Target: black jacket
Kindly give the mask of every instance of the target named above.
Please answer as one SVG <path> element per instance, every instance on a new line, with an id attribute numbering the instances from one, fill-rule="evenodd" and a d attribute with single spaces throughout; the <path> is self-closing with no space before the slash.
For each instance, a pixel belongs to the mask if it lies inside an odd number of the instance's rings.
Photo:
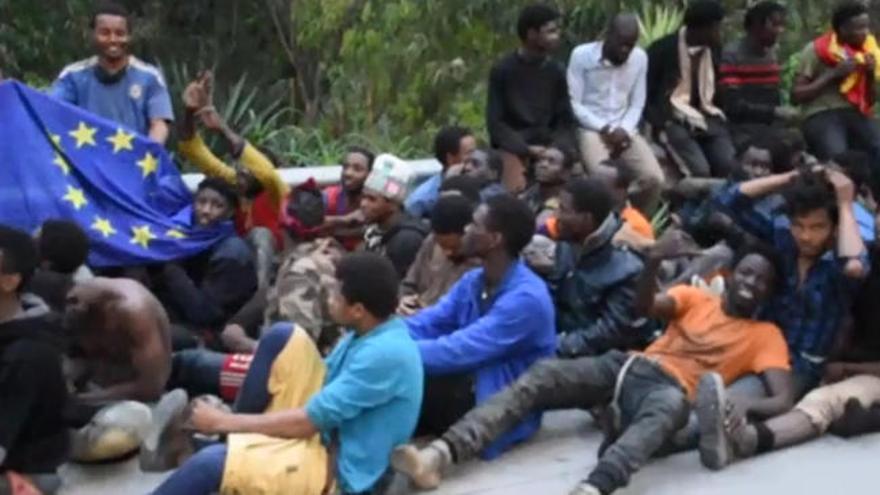
<path id="1" fill-rule="evenodd" d="M 616 214 L 609 217 L 599 228 L 579 254 L 571 243 L 561 242 L 557 244 L 555 273 L 551 281 L 557 312 L 557 330 L 564 335 L 560 339 L 559 354 L 565 357 L 572 357 L 601 354 L 612 349 L 626 350 L 642 347 L 646 342 L 650 330 L 648 321 L 635 315 L 634 306 L 638 279 L 643 268 L 643 263 L 640 257 L 627 248 L 614 246 L 611 239 L 621 226 L 621 221 Z"/>
<path id="2" fill-rule="evenodd" d="M 678 41 L 679 33 L 676 31 L 654 42 L 648 49 L 649 62 L 647 76 L 647 91 L 644 117 L 656 130 L 660 130 L 666 122 L 673 120 L 674 116 L 669 98 L 680 80 L 680 63 L 678 53 Z M 712 47 L 712 57 L 716 80 L 716 84 L 719 79 L 718 72 L 718 66 L 720 58 L 720 49 Z M 719 93 L 716 89 L 714 104 L 719 105 Z"/>
<path id="3" fill-rule="evenodd" d="M 378 244 L 373 249 L 367 248 L 368 251 L 376 252 L 390 259 L 402 281 L 404 279 L 420 248 L 429 231 L 428 227 L 421 221 L 405 215 L 401 220 L 387 231 L 380 234 L 381 238 Z M 376 231 L 375 227 L 368 229 L 367 236 Z M 372 245 L 369 241 L 364 245 L 368 246 Z"/>

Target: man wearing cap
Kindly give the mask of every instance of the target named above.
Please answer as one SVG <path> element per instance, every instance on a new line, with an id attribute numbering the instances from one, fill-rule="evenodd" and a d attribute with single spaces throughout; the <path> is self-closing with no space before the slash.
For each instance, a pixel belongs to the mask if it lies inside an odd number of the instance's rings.
<path id="1" fill-rule="evenodd" d="M 360 207 L 368 226 L 365 235 L 364 250 L 384 255 L 391 260 L 401 278 L 405 276 L 427 234 L 427 227 L 419 221 L 410 217 L 404 212 L 403 205 L 412 186 L 414 177 L 410 166 L 395 156 L 384 154 L 376 158 L 373 168 L 366 181 Z"/>

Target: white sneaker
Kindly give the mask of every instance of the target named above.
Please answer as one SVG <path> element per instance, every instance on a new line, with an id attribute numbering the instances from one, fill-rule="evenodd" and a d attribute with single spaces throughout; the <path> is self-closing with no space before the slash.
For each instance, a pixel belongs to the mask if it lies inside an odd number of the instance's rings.
<path id="1" fill-rule="evenodd" d="M 569 493 L 569 495 L 602 495 L 599 489 L 592 485 L 586 482 L 581 482 L 573 489 Z"/>
<path id="2" fill-rule="evenodd" d="M 391 465 L 396 471 L 405 475 L 411 480 L 416 487 L 422 490 L 432 490 L 438 487 L 442 479 L 442 473 L 451 463 L 451 455 L 445 442 L 437 440 L 421 450 L 411 444 L 407 444 L 394 449 L 391 459 Z"/>

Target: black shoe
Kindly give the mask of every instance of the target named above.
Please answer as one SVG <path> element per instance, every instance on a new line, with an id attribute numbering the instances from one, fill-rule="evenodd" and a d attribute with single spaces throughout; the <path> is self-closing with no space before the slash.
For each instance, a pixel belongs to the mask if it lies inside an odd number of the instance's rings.
<path id="1" fill-rule="evenodd" d="M 845 438 L 849 438 L 855 436 L 864 434 L 873 433 L 880 431 L 880 403 L 875 403 L 866 409 L 856 398 L 852 398 L 847 401 L 843 415 L 837 419 L 830 425 L 829 430 L 832 434 Z"/>

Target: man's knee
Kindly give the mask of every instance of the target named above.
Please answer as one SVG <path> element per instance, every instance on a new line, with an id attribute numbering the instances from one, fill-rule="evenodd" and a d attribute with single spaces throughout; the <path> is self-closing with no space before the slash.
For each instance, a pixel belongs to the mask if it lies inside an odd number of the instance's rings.
<path id="1" fill-rule="evenodd" d="M 198 468 L 207 472 L 214 472 L 219 469 L 221 473 L 225 464 L 227 450 L 227 446 L 222 444 L 208 446 L 201 450 L 191 457 L 188 463 L 192 463 L 194 469 Z"/>
<path id="2" fill-rule="evenodd" d="M 532 386 L 539 385 L 545 385 L 554 383 L 560 372 L 559 367 L 561 360 L 552 358 L 539 360 L 529 368 L 519 381 L 526 385 Z"/>
<path id="3" fill-rule="evenodd" d="M 259 345 L 268 347 L 280 351 L 288 342 L 294 331 L 294 326 L 292 323 L 284 322 L 279 322 L 270 326 L 262 335 L 259 340 Z"/>

